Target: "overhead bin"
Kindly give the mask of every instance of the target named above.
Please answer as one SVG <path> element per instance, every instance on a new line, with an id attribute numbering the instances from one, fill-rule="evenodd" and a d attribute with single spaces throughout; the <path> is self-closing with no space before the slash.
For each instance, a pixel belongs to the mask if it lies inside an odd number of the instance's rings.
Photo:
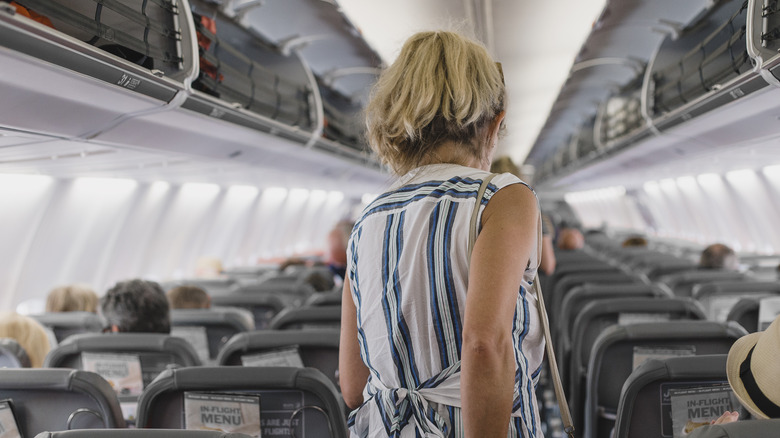
<path id="1" fill-rule="evenodd" d="M 595 131 L 595 142 L 600 149 L 608 148 L 610 144 L 618 139 L 647 126 L 642 115 L 641 104 L 642 76 L 638 74 L 636 78 L 606 100 L 600 107 L 598 116 L 598 125 Z"/>
<path id="2" fill-rule="evenodd" d="M 697 20 L 692 23 L 679 35 L 669 35 L 660 46 L 646 73 L 646 101 L 648 117 L 654 119 L 654 125 L 660 129 L 667 129 L 703 113 L 750 94 L 767 86 L 767 82 L 754 72 L 748 50 L 747 26 L 750 15 L 748 10 L 749 2 L 742 0 L 732 0 L 719 3 Z"/>
<path id="3" fill-rule="evenodd" d="M 298 50 L 267 38 L 259 27 L 248 24 L 244 15 L 226 13 L 220 2 L 201 0 L 23 0 L 13 4 L 0 0 L 0 64 L 15 74 L 0 76 L 0 95 L 4 96 L 0 114 L 0 128 L 39 134 L 81 142 L 90 141 L 112 146 L 158 150 L 211 158 L 235 159 L 253 164 L 264 163 L 263 157 L 286 157 L 292 161 L 306 160 L 303 146 L 323 153 L 313 154 L 308 161 L 333 162 L 322 158 L 324 154 L 371 168 L 374 173 L 380 165 L 364 148 L 360 121 L 364 96 L 331 90 L 333 83 L 348 75 L 334 70 L 321 85 L 328 90 L 327 110 L 323 107 L 316 75 Z M 329 126 L 324 133 L 324 111 L 328 112 Z M 194 142 L 192 132 L 201 131 Z M 358 74 L 363 80 L 373 76 Z M 279 22 L 290 17 L 277 16 Z M 323 19 L 315 15 L 308 20 Z"/>
<path id="4" fill-rule="evenodd" d="M 323 128 L 323 137 L 343 144 L 357 150 L 364 150 L 366 142 L 365 135 L 365 126 L 362 115 L 363 111 L 362 106 L 348 97 L 333 89 L 327 87 L 322 84 L 320 88 L 322 99 L 325 120 Z"/>
<path id="5" fill-rule="evenodd" d="M 86 138 L 108 125 L 137 113 L 161 108 L 184 88 L 183 84 L 195 71 L 186 37 L 189 33 L 186 19 L 178 13 L 178 3 L 161 0 L 146 9 L 151 16 L 148 24 L 140 25 L 142 14 L 142 0 L 110 1 L 100 7 L 92 0 L 22 0 L 17 7 L 0 1 L 0 64 L 5 72 L 13 72 L 0 76 L 0 93 L 3 97 L 0 119 L 4 127 L 66 138 Z M 121 44 L 128 44 L 134 48 L 126 48 Z"/>
<path id="6" fill-rule="evenodd" d="M 684 155 L 713 152 L 718 147 L 775 136 L 776 128 L 764 120 L 776 117 L 778 88 L 780 86 L 780 6 L 774 0 L 725 0 L 706 4 L 707 8 L 685 23 L 674 23 L 655 15 L 665 34 L 640 75 L 633 80 L 620 84 L 618 89 L 600 101 L 594 128 L 595 152 L 582 147 L 572 148 L 571 141 L 563 141 L 560 136 L 567 129 L 575 131 L 569 138 L 582 138 L 590 128 L 582 124 L 572 126 L 571 120 L 564 120 L 554 109 L 571 100 L 567 96 L 577 92 L 583 93 L 570 78 L 554 106 L 545 127 L 556 126 L 559 133 L 542 131 L 529 157 L 540 170 L 536 173 L 541 179 L 556 184 L 572 184 L 586 180 L 593 181 L 594 174 L 606 174 L 605 169 L 629 169 L 640 163 L 644 166 L 657 165 Z M 604 13 L 606 23 L 597 23 L 583 51 L 599 39 L 607 39 L 613 29 L 608 26 L 611 15 Z M 598 59 L 575 62 L 571 72 L 580 71 L 583 63 L 595 64 Z M 620 59 L 631 59 L 635 54 L 623 46 Z M 681 2 L 667 4 L 666 8 L 684 7 Z M 614 9 L 617 5 L 608 5 L 607 10 Z M 621 36 L 617 29 L 614 37 Z"/>
<path id="7" fill-rule="evenodd" d="M 244 27 L 208 2 L 195 0 L 191 2 L 199 52 L 199 74 L 193 82 L 194 95 L 183 104 L 183 108 L 219 118 L 229 118 L 233 109 L 241 108 L 265 118 L 310 132 L 319 124 L 313 94 L 317 93 L 316 86 L 303 61 L 297 54 L 283 55 L 259 34 Z M 233 117 L 232 122 L 247 125 L 242 119 Z M 201 93 L 217 99 L 204 99 Z M 268 125 L 266 130 L 270 130 L 274 125 Z"/>

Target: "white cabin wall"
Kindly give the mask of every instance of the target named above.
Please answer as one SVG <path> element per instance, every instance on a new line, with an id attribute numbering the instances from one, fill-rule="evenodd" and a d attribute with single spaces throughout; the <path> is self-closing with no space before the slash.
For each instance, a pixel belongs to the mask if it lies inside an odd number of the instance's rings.
<path id="1" fill-rule="evenodd" d="M 742 170 L 730 172 L 724 175 L 710 174 L 664 179 L 660 181 L 648 181 L 643 186 L 627 192 L 624 187 L 613 187 L 566 194 L 565 198 L 585 227 L 598 227 L 605 223 L 612 229 L 629 230 L 653 236 L 686 240 L 703 245 L 719 242 L 732 246 L 736 251 L 749 253 L 774 254 L 780 253 L 780 229 L 776 226 L 780 213 L 780 166 L 772 166 L 757 170 Z M 647 212 L 644 217 L 640 210 Z"/>
<path id="2" fill-rule="evenodd" d="M 256 264 L 259 258 L 281 258 L 301 252 L 311 253 L 324 251 L 327 234 L 333 224 L 351 211 L 352 201 L 336 191 L 266 188 L 189 183 L 181 185 L 159 182 L 150 183 L 124 179 L 75 178 L 61 179 L 38 175 L 0 175 L 0 205 L 4 205 L 0 228 L 0 309 L 11 310 L 23 301 L 38 300 L 38 309 L 52 287 L 76 282 L 90 284 L 100 295 L 117 281 L 138 277 L 162 281 L 171 279 L 193 276 L 197 259 L 202 256 L 219 257 L 226 267 Z"/>

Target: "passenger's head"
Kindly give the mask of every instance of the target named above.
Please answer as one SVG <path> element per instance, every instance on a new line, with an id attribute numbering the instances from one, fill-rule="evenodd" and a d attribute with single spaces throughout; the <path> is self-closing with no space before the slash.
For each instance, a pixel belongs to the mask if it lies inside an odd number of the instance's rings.
<path id="1" fill-rule="evenodd" d="M 199 278 L 215 278 L 220 276 L 223 270 L 223 266 L 221 260 L 215 257 L 209 257 L 205 256 L 197 259 L 196 264 L 195 276 Z"/>
<path id="2" fill-rule="evenodd" d="M 514 163 L 510 157 L 506 156 L 502 156 L 494 159 L 489 170 L 493 173 L 509 173 L 514 175 L 522 179 L 519 167 Z"/>
<path id="3" fill-rule="evenodd" d="M 106 321 L 108 330 L 121 332 L 137 332 L 170 333 L 169 305 L 163 289 L 155 282 L 135 279 L 127 281 L 120 282 L 106 292 L 100 301 L 100 312 Z"/>
<path id="4" fill-rule="evenodd" d="M 48 334 L 41 324 L 29 317 L 11 312 L 0 312 L 0 338 L 10 338 L 15 339 L 24 350 L 28 357 L 33 368 L 38 368 L 42 366 L 44 360 L 50 349 L 50 345 Z"/>
<path id="5" fill-rule="evenodd" d="M 646 247 L 648 242 L 644 237 L 638 236 L 633 236 L 626 239 L 622 242 L 622 247 Z"/>
<path id="6" fill-rule="evenodd" d="M 171 309 L 205 309 L 210 307 L 211 303 L 211 299 L 207 292 L 201 288 L 194 286 L 185 285 L 181 286 L 178 286 L 168 291 L 166 295 Z"/>
<path id="7" fill-rule="evenodd" d="M 702 251 L 699 264 L 699 268 L 710 269 L 738 270 L 738 260 L 735 252 L 729 247 L 723 244 L 716 243 L 708 246 Z"/>
<path id="8" fill-rule="evenodd" d="M 347 220 L 343 220 L 336 223 L 329 233 L 328 236 L 328 263 L 344 266 L 347 264 L 346 253 L 348 244 L 352 230 L 355 224 L 354 222 Z"/>
<path id="9" fill-rule="evenodd" d="M 735 394 L 743 406 L 756 418 L 780 418 L 780 352 L 780 317 L 779 315 L 765 331 L 749 334 L 737 340 L 730 349 L 727 360 L 727 376 L 730 384 Z"/>
<path id="10" fill-rule="evenodd" d="M 557 239 L 557 248 L 564 250 L 572 250 L 581 249 L 584 245 L 584 237 L 582 233 L 578 230 L 574 228 L 564 228 L 560 230 Z"/>
<path id="11" fill-rule="evenodd" d="M 487 168 L 493 155 L 493 137 L 503 119 L 505 104 L 505 89 L 502 72 L 483 46 L 453 32 L 419 32 L 406 41 L 397 59 L 378 79 L 366 109 L 368 138 L 370 146 L 399 176 L 429 161 L 436 162 L 436 153 L 443 144 L 455 144 L 458 154 L 470 159 L 476 159 Z"/>
<path id="12" fill-rule="evenodd" d="M 61 286 L 54 289 L 48 295 L 46 303 L 46 312 L 64 312 L 77 311 L 96 312 L 99 299 L 96 293 L 87 285 L 75 284 L 73 285 Z"/>

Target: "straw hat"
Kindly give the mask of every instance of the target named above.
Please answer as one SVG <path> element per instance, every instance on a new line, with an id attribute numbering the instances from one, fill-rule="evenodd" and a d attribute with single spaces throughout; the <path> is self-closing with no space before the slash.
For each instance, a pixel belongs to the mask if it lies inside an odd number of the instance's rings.
<path id="1" fill-rule="evenodd" d="M 744 407 L 756 418 L 780 418 L 780 316 L 763 332 L 753 333 L 742 337 L 735 342 L 729 352 L 727 360 L 727 374 L 728 380 L 735 394 Z"/>

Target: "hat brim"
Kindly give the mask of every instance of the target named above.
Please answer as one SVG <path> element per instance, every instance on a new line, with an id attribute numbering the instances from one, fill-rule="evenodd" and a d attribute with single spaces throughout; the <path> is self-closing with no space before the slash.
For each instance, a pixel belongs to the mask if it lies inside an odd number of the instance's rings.
<path id="1" fill-rule="evenodd" d="M 746 358 L 751 349 L 755 346 L 762 333 L 763 332 L 757 332 L 739 338 L 732 346 L 729 352 L 726 365 L 727 377 L 730 385 L 736 396 L 741 403 L 750 413 L 754 417 L 760 419 L 768 419 L 769 417 L 760 411 L 748 394 L 740 377 L 740 367 Z"/>

